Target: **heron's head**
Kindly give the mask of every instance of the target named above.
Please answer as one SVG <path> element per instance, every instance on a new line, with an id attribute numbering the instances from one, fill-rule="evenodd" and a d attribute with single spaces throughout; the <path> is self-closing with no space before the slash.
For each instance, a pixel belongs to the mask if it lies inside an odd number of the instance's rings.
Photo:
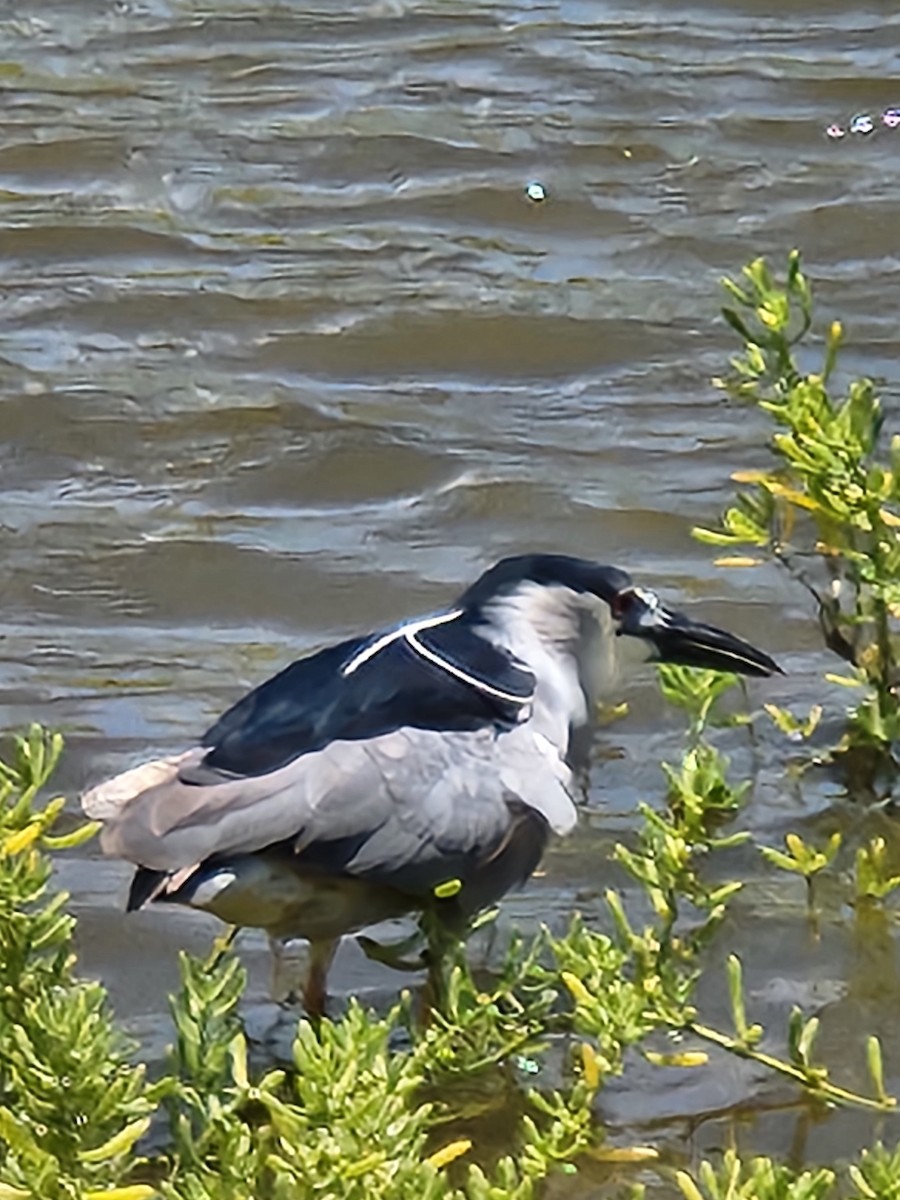
<path id="1" fill-rule="evenodd" d="M 536 554 L 506 558 L 487 571 L 460 597 L 460 608 L 487 613 L 495 624 L 507 619 L 531 624 L 544 641 L 562 643 L 573 638 L 583 626 L 584 618 L 594 616 L 619 636 L 640 641 L 649 660 L 765 677 L 782 671 L 769 655 L 728 631 L 697 621 L 665 606 L 654 592 L 636 585 L 622 569 L 564 555 Z"/>

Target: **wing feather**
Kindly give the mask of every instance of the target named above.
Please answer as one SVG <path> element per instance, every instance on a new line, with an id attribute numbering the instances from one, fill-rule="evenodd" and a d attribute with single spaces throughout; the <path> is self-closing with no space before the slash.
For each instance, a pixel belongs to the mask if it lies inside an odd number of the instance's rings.
<path id="1" fill-rule="evenodd" d="M 300 755 L 319 750 L 334 741 L 370 739 L 403 727 L 448 731 L 509 727 L 519 720 L 534 691 L 534 675 L 508 652 L 484 639 L 462 619 L 444 616 L 432 627 L 421 621 L 389 634 L 345 642 L 298 661 L 247 695 L 220 718 L 201 740 L 207 751 L 201 761 L 182 768 L 182 778 L 202 784 L 210 781 L 209 771 L 239 775 L 261 775 L 278 769 Z M 416 647 L 419 640 L 427 653 Z M 369 652 L 381 642 L 376 654 Z"/>
<path id="2" fill-rule="evenodd" d="M 332 647 L 293 664 L 243 698 L 217 721 L 194 750 L 133 769 L 92 790 L 82 799 L 86 811 L 106 822 L 100 839 L 104 850 L 154 872 L 178 871 L 209 858 L 287 844 L 308 867 L 390 884 L 418 895 L 451 877 L 465 878 L 509 845 L 516 812 L 532 811 L 534 829 L 509 861 L 529 862 L 548 827 L 564 833 L 574 824 L 575 810 L 568 792 L 569 771 L 549 741 L 535 732 L 529 719 L 535 684 L 533 674 L 508 652 L 485 639 L 459 615 L 451 613 Z"/>
<path id="3" fill-rule="evenodd" d="M 364 742 L 335 742 L 265 776 L 229 779 L 203 787 L 184 782 L 176 775 L 133 796 L 105 826 L 101 837 L 104 850 L 154 870 L 174 871 L 215 855 L 255 850 L 292 840 L 299 858 L 311 866 L 392 885 L 418 895 L 451 878 L 462 877 L 499 848 L 510 830 L 510 803 L 528 806 L 560 833 L 573 826 L 576 812 L 568 791 L 569 771 L 524 725 L 498 736 L 487 730 L 447 734 L 407 728 Z"/>

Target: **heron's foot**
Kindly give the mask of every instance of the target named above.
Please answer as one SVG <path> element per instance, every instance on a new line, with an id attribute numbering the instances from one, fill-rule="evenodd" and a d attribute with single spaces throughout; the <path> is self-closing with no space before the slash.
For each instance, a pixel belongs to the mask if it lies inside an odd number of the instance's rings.
<path id="1" fill-rule="evenodd" d="M 418 930 L 402 941 L 384 944 L 364 935 L 357 935 L 357 941 L 364 954 L 372 961 L 380 963 L 398 971 L 412 972 L 424 970 L 427 965 L 426 950 L 421 932 Z M 415 957 L 406 957 L 414 951 L 418 951 Z"/>

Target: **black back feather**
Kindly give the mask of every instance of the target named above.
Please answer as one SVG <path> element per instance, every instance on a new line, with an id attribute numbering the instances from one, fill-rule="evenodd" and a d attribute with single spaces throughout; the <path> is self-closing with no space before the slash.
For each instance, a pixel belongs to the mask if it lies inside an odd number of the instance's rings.
<path id="1" fill-rule="evenodd" d="M 426 652 L 424 656 L 402 634 L 347 673 L 343 671 L 382 634 L 348 641 L 297 661 L 241 699 L 208 730 L 200 743 L 210 748 L 201 765 L 181 775 L 183 782 L 202 784 L 221 781 L 222 775 L 255 776 L 274 771 L 306 753 L 321 749 L 333 741 L 369 739 L 404 727 L 450 731 L 474 730 L 486 726 L 509 728 L 525 716 L 523 709 L 534 692 L 534 675 L 510 654 L 479 635 L 465 616 L 414 633 Z M 454 669 L 471 678 L 470 683 L 453 673 Z M 437 657 L 445 666 L 429 660 L 428 653 Z"/>

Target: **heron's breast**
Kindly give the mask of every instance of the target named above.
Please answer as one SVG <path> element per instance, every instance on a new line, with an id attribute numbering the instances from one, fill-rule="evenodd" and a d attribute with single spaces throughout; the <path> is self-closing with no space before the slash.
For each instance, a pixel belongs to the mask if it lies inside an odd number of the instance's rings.
<path id="1" fill-rule="evenodd" d="M 177 902 L 209 912 L 230 924 L 264 929 L 273 937 L 297 937 L 312 940 L 331 940 L 408 911 L 409 903 L 395 891 L 350 878 L 302 872 L 285 856 L 245 855 L 199 871 L 193 887 L 180 896 L 172 897 Z"/>

